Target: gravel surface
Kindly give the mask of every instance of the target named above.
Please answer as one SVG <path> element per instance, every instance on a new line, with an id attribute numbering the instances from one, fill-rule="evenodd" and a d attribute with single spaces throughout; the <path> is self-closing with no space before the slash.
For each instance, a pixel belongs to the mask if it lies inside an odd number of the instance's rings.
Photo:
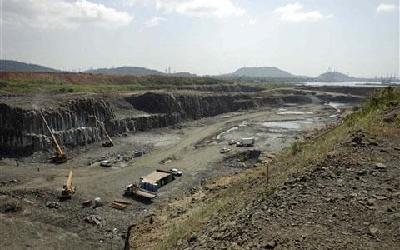
<path id="1" fill-rule="evenodd" d="M 321 249 L 384 249 L 400 249 L 400 153 L 399 149 L 400 137 L 369 139 L 365 133 L 360 132 L 341 145 L 340 152 L 332 152 L 322 162 L 311 167 L 307 172 L 291 177 L 280 187 L 266 199 L 255 199 L 243 206 L 226 213 L 216 215 L 210 219 L 200 232 L 192 233 L 189 237 L 178 242 L 178 248 L 183 249 L 284 249 L 288 248 Z M 362 136 L 362 140 L 354 139 Z"/>

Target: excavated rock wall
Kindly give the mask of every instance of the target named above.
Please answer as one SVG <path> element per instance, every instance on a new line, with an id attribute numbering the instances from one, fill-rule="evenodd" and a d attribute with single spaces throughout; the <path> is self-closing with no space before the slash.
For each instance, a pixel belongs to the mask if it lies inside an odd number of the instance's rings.
<path id="1" fill-rule="evenodd" d="M 198 119 L 204 117 L 217 115 L 223 113 L 254 108 L 262 106 L 272 106 L 287 103 L 295 103 L 302 104 L 311 103 L 313 99 L 308 96 L 299 95 L 277 96 L 257 96 L 249 94 L 223 95 L 183 95 L 181 94 L 175 95 L 171 93 L 159 93 L 149 92 L 142 95 L 129 97 L 125 99 L 136 109 L 155 114 L 164 113 L 168 114 L 177 112 L 181 114 L 184 119 Z"/>
<path id="2" fill-rule="evenodd" d="M 311 99 L 305 96 L 273 97 L 275 96 L 259 97 L 248 94 L 226 95 L 205 95 L 158 93 L 149 92 L 144 94 L 131 96 L 123 99 L 128 103 L 127 107 L 133 110 L 144 111 L 148 114 L 134 115 L 118 119 L 111 104 L 99 97 L 83 98 L 75 98 L 71 100 L 62 102 L 59 106 L 52 108 L 44 108 L 42 113 L 50 127 L 63 146 L 71 148 L 88 144 L 105 139 L 104 131 L 95 122 L 94 116 L 103 123 L 110 136 L 130 132 L 141 131 L 173 125 L 188 119 L 199 119 L 203 117 L 214 116 L 222 113 L 254 108 L 261 106 L 282 104 L 286 102 L 305 103 L 311 102 Z M 40 110 L 17 107 L 4 103 L 0 103 L 0 156 L 14 156 L 29 155 L 37 151 L 52 151 L 52 146 L 51 136 L 42 119 Z"/>
<path id="3" fill-rule="evenodd" d="M 35 151 L 52 148 L 50 138 L 50 134 L 43 121 L 41 114 L 42 113 L 48 124 L 55 134 L 65 146 L 73 146 L 84 145 L 99 140 L 103 136 L 102 130 L 95 126 L 89 125 L 90 120 L 90 116 L 95 116 L 101 121 L 113 119 L 114 115 L 107 102 L 92 99 L 79 99 L 70 101 L 60 107 L 53 109 L 45 109 L 41 112 L 40 110 L 19 108 L 10 106 L 4 103 L 0 103 L 0 155 L 9 155 L 13 156 L 30 154 Z"/>

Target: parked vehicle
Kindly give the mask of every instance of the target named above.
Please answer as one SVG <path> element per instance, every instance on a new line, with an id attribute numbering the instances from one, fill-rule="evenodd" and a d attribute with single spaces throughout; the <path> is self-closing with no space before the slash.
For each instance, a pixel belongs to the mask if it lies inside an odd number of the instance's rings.
<path id="1" fill-rule="evenodd" d="M 134 158 L 139 157 L 143 156 L 144 152 L 142 151 L 134 151 L 133 153 L 133 157 L 136 157 Z"/>
<path id="2" fill-rule="evenodd" d="M 150 200 L 156 197 L 157 195 L 157 193 L 156 192 L 152 192 L 139 187 L 135 184 L 129 184 L 126 188 L 124 192 L 124 196 L 132 196 L 136 198 L 147 200 Z"/>
<path id="3" fill-rule="evenodd" d="M 254 146 L 255 142 L 255 139 L 252 137 L 248 137 L 250 138 L 243 138 L 239 141 L 238 141 L 236 145 L 238 146 L 236 147 L 250 147 Z"/>
<path id="4" fill-rule="evenodd" d="M 225 147 L 221 149 L 220 152 L 221 153 L 223 154 L 232 151 L 230 150 L 232 149 L 228 148 Z"/>
<path id="5" fill-rule="evenodd" d="M 170 170 L 175 177 L 179 177 L 183 175 L 182 171 L 179 170 L 175 168 L 173 168 Z"/>
<path id="6" fill-rule="evenodd" d="M 100 162 L 100 166 L 105 167 L 111 167 L 112 166 L 111 162 L 107 160 L 104 160 Z"/>
<path id="7" fill-rule="evenodd" d="M 228 143 L 228 145 L 232 145 L 236 144 L 236 141 L 234 140 L 230 140 Z"/>

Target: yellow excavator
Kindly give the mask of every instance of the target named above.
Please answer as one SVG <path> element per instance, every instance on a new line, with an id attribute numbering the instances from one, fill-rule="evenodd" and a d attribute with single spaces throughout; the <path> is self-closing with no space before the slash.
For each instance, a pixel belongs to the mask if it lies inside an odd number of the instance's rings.
<path id="1" fill-rule="evenodd" d="M 99 121 L 97 117 L 95 116 L 96 123 L 98 124 L 104 133 L 107 139 L 107 141 L 104 141 L 102 144 L 103 147 L 113 147 L 113 142 L 111 138 L 107 132 L 106 127 L 105 129 L 104 123 Z"/>
<path id="2" fill-rule="evenodd" d="M 75 193 L 75 188 L 72 184 L 72 170 L 70 170 L 69 175 L 67 179 L 66 185 L 63 185 L 63 188 L 61 194 L 60 200 L 64 200 L 71 199 L 73 193 Z"/>
<path id="3" fill-rule="evenodd" d="M 65 153 L 59 144 L 53 132 L 50 128 L 47 122 L 42 113 L 41 112 L 41 116 L 46 127 L 51 135 L 52 139 L 52 142 L 55 150 L 54 155 L 52 158 L 53 162 L 58 163 L 63 163 L 67 161 L 67 158 Z"/>

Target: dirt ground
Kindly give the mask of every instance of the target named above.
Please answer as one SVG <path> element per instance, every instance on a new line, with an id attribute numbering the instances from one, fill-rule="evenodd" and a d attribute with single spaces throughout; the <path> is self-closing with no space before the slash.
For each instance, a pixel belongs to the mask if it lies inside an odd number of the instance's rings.
<path id="1" fill-rule="evenodd" d="M 355 134 L 349 134 L 347 140 L 340 143 L 335 150 L 319 163 L 312 166 L 305 172 L 292 176 L 270 196 L 266 199 L 253 199 L 248 203 L 229 212 L 213 216 L 204 226 L 200 232 L 191 234 L 188 238 L 178 241 L 178 249 L 295 249 L 299 248 L 308 249 L 400 249 L 400 133 L 398 129 L 388 135 L 380 135 L 376 137 L 362 131 Z"/>
<path id="2" fill-rule="evenodd" d="M 268 153 L 275 152 L 288 145 L 298 137 L 305 136 L 307 132 L 337 121 L 337 110 L 331 106 L 312 104 L 301 106 L 289 106 L 278 109 L 265 108 L 258 110 L 230 113 L 186 123 L 174 128 L 167 128 L 132 134 L 114 139 L 116 145 L 112 148 L 103 148 L 98 144 L 92 145 L 69 152 L 71 158 L 66 164 L 58 165 L 42 162 L 43 154 L 21 159 L 3 159 L 0 163 L 0 205 L 2 209 L 0 216 L 0 234 L 4 236 L 0 248 L 5 249 L 52 249 L 56 248 L 69 249 L 78 248 L 121 249 L 124 245 L 128 226 L 146 216 L 159 206 L 169 202 L 189 192 L 192 188 L 200 185 L 204 179 L 214 176 L 231 174 L 243 170 L 221 164 L 225 156 L 219 152 L 222 147 L 229 147 L 233 150 L 227 154 L 232 155 L 244 150 L 228 145 L 228 141 L 250 135 L 256 136 L 256 148 Z M 157 198 L 150 204 L 129 200 L 132 204 L 122 211 L 111 208 L 109 204 L 116 199 L 122 199 L 122 192 L 127 184 L 137 182 L 139 178 L 157 169 L 169 169 L 173 167 L 181 169 L 185 175 L 161 189 Z M 74 181 L 77 191 L 70 201 L 58 202 L 58 197 L 62 186 L 65 182 L 70 169 L 73 169 Z M 82 202 L 99 196 L 105 205 L 95 209 L 82 207 Z M 116 155 L 130 156 L 133 150 L 145 150 L 146 154 L 142 157 L 116 162 Z M 84 221 L 87 216 L 98 216 L 100 221 L 99 225 L 93 225 Z M 112 168 L 101 168 L 98 162 L 103 159 L 107 159 L 114 163 Z"/>

